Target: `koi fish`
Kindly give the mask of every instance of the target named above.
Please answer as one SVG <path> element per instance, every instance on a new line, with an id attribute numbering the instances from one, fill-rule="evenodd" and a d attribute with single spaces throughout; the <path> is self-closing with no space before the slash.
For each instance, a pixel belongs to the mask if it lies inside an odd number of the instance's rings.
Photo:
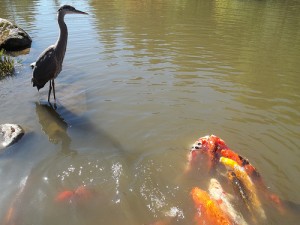
<path id="1" fill-rule="evenodd" d="M 192 189 L 191 193 L 197 212 L 195 218 L 198 225 L 202 224 L 219 225 L 231 225 L 233 224 L 227 215 L 223 212 L 215 201 L 210 197 L 208 193 L 201 189 L 197 187 L 196 187 Z"/>
<path id="2" fill-rule="evenodd" d="M 189 162 L 192 162 L 199 154 L 203 153 L 207 153 L 209 158 L 209 166 L 210 170 L 216 163 L 218 163 L 220 155 L 220 151 L 223 149 L 227 149 L 228 148 L 225 142 L 220 138 L 214 135 L 208 135 L 198 139 L 192 146 L 189 156 Z"/>
<path id="3" fill-rule="evenodd" d="M 67 190 L 62 192 L 61 192 L 55 197 L 55 201 L 57 202 L 70 201 L 71 201 L 71 200 L 74 196 L 75 195 L 74 191 Z"/>
<path id="4" fill-rule="evenodd" d="M 232 171 L 231 171 L 227 173 L 228 177 L 232 184 L 234 190 L 240 197 L 246 206 L 249 211 L 251 211 L 251 208 L 249 202 L 249 197 L 246 188 L 242 182 L 237 178 L 236 174 Z"/>
<path id="5" fill-rule="evenodd" d="M 239 166 L 243 167 L 252 180 L 255 184 L 260 186 L 261 190 L 263 190 L 263 193 L 267 199 L 271 201 L 274 205 L 281 213 L 285 213 L 284 205 L 281 199 L 275 194 L 270 191 L 265 184 L 260 174 L 254 166 L 250 164 L 250 162 L 245 158 L 240 155 L 229 149 L 225 149 L 221 150 L 221 156 L 231 159 L 238 163 Z"/>
<path id="6" fill-rule="evenodd" d="M 18 224 L 18 220 L 17 216 L 18 212 L 18 207 L 20 204 L 21 199 L 24 194 L 24 191 L 28 183 L 28 176 L 27 176 L 23 178 L 20 183 L 19 189 L 10 205 L 8 210 L 4 218 L 4 221 L 1 222 L 1 224 L 8 225 L 13 225 Z"/>
<path id="7" fill-rule="evenodd" d="M 223 149 L 227 149 L 228 148 L 225 142 L 220 138 L 214 135 L 207 135 L 203 137 L 200 137 L 193 145 L 191 151 L 195 150 L 210 151 L 219 151 Z"/>
<path id="8" fill-rule="evenodd" d="M 266 216 L 261 204 L 261 203 L 258 198 L 256 191 L 256 189 L 252 181 L 246 172 L 243 167 L 239 166 L 238 163 L 231 159 L 223 157 L 221 157 L 220 160 L 220 162 L 224 164 L 224 165 L 235 173 L 237 178 L 244 184 L 248 192 L 250 202 L 251 202 L 253 210 L 263 219 L 266 219 Z"/>
<path id="9" fill-rule="evenodd" d="M 233 151 L 229 149 L 222 149 L 221 152 L 221 156 L 231 159 L 238 163 L 238 165 L 244 168 L 247 173 L 252 179 L 256 180 L 260 180 L 260 182 L 262 182 L 260 174 L 258 172 L 255 167 L 251 165 L 249 161 L 245 158 L 241 156 Z"/>
<path id="10" fill-rule="evenodd" d="M 209 188 L 208 188 L 210 196 L 215 200 L 223 211 L 226 212 L 226 213 L 235 224 L 243 225 L 247 225 L 247 223 L 241 214 L 236 211 L 233 207 L 228 198 L 228 194 L 224 192 L 224 191 L 221 185 L 216 179 L 212 178 L 210 181 Z"/>
<path id="11" fill-rule="evenodd" d="M 243 164 L 243 162 L 242 157 L 233 151 L 229 149 L 222 149 L 221 152 L 221 156 L 223 156 L 223 157 L 231 159 L 238 163 L 238 165 L 242 166 Z"/>
<path id="12" fill-rule="evenodd" d="M 239 166 L 244 168 L 246 172 L 251 178 L 254 183 L 260 187 L 260 190 L 262 190 L 265 197 L 272 202 L 277 209 L 281 212 L 284 212 L 285 209 L 283 201 L 275 194 L 270 191 L 265 184 L 260 174 L 257 170 L 249 161 L 249 160 L 230 149 L 227 145 L 224 140 L 214 135 L 208 135 L 198 139 L 193 145 L 190 152 L 188 156 L 188 163 L 186 171 L 190 171 L 195 165 L 199 164 L 199 156 L 204 153 L 208 158 L 207 162 L 208 164 L 207 168 L 210 170 L 220 161 L 220 157 L 223 157 L 231 159 L 238 163 Z"/>
<path id="13" fill-rule="evenodd" d="M 66 190 L 59 193 L 57 195 L 54 200 L 57 202 L 71 202 L 74 200 L 78 202 L 79 201 L 84 201 L 91 198 L 93 193 L 89 188 L 83 185 L 80 186 L 74 190 Z"/>
<path id="14" fill-rule="evenodd" d="M 241 156 L 230 149 L 229 148 L 225 142 L 225 141 L 218 137 L 214 135 L 207 135 L 205 136 L 200 138 L 192 145 L 191 152 L 191 158 L 195 157 L 200 153 L 204 152 L 208 154 L 210 159 L 211 162 L 212 160 L 212 165 L 218 162 L 220 157 L 222 156 L 228 158 L 229 158 L 237 162 L 240 166 L 244 167 L 248 174 L 254 178 L 256 177 L 260 177 L 260 176 L 255 167 L 252 166 L 247 159 Z"/>

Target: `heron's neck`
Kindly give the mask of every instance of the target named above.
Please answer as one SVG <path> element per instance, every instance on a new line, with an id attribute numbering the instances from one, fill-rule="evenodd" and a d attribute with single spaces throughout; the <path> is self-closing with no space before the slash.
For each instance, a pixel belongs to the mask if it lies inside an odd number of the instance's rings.
<path id="1" fill-rule="evenodd" d="M 60 14 L 58 14 L 58 23 L 60 28 L 60 32 L 59 37 L 56 44 L 56 51 L 58 55 L 56 55 L 60 58 L 62 63 L 64 57 L 67 45 L 68 33 L 67 27 L 64 21 L 64 15 Z"/>

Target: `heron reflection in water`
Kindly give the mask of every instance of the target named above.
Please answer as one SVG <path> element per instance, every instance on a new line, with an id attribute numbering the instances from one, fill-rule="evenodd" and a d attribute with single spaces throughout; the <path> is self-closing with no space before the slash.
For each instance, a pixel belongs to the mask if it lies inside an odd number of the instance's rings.
<path id="1" fill-rule="evenodd" d="M 61 143 L 61 152 L 66 153 L 76 152 L 75 151 L 70 149 L 71 139 L 67 133 L 68 125 L 65 121 L 51 105 L 36 103 L 36 113 L 43 131 L 48 137 L 49 141 L 55 144 Z"/>
<path id="2" fill-rule="evenodd" d="M 33 87 L 37 87 L 38 90 L 44 87 L 47 82 L 50 81 L 48 96 L 48 101 L 50 104 L 50 96 L 53 87 L 53 94 L 55 103 L 54 105 L 56 109 L 56 104 L 55 87 L 54 80 L 62 70 L 62 65 L 64 58 L 66 50 L 67 45 L 68 33 L 67 27 L 64 21 L 64 16 L 67 14 L 89 14 L 85 12 L 80 11 L 69 5 L 65 5 L 60 7 L 58 11 L 58 22 L 60 30 L 59 38 L 55 44 L 50 46 L 41 53 L 36 62 L 32 63 L 31 66 L 33 69 L 33 76 L 31 81 L 33 85 Z"/>

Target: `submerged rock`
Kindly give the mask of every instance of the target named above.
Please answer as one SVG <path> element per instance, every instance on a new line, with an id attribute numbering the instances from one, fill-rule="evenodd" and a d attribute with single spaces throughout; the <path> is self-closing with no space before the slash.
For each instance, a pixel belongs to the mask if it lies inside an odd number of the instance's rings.
<path id="1" fill-rule="evenodd" d="M 21 50 L 27 48 L 31 46 L 32 39 L 31 38 L 24 30 L 11 22 L 5 19 L 0 18 L 0 49 L 3 48 L 8 51 L 14 51 Z"/>
<path id="2" fill-rule="evenodd" d="M 16 142 L 24 135 L 24 131 L 22 127 L 20 125 L 14 124 L 0 124 L 0 149 L 2 149 Z"/>

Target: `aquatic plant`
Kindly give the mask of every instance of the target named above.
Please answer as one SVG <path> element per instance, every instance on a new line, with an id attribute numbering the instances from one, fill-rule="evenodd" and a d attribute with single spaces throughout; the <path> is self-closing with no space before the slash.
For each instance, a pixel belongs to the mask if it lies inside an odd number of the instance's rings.
<path id="1" fill-rule="evenodd" d="M 3 78 L 8 75 L 12 75 L 14 71 L 14 68 L 15 62 L 13 58 L 5 54 L 5 52 L 2 48 L 0 51 L 0 79 Z"/>

